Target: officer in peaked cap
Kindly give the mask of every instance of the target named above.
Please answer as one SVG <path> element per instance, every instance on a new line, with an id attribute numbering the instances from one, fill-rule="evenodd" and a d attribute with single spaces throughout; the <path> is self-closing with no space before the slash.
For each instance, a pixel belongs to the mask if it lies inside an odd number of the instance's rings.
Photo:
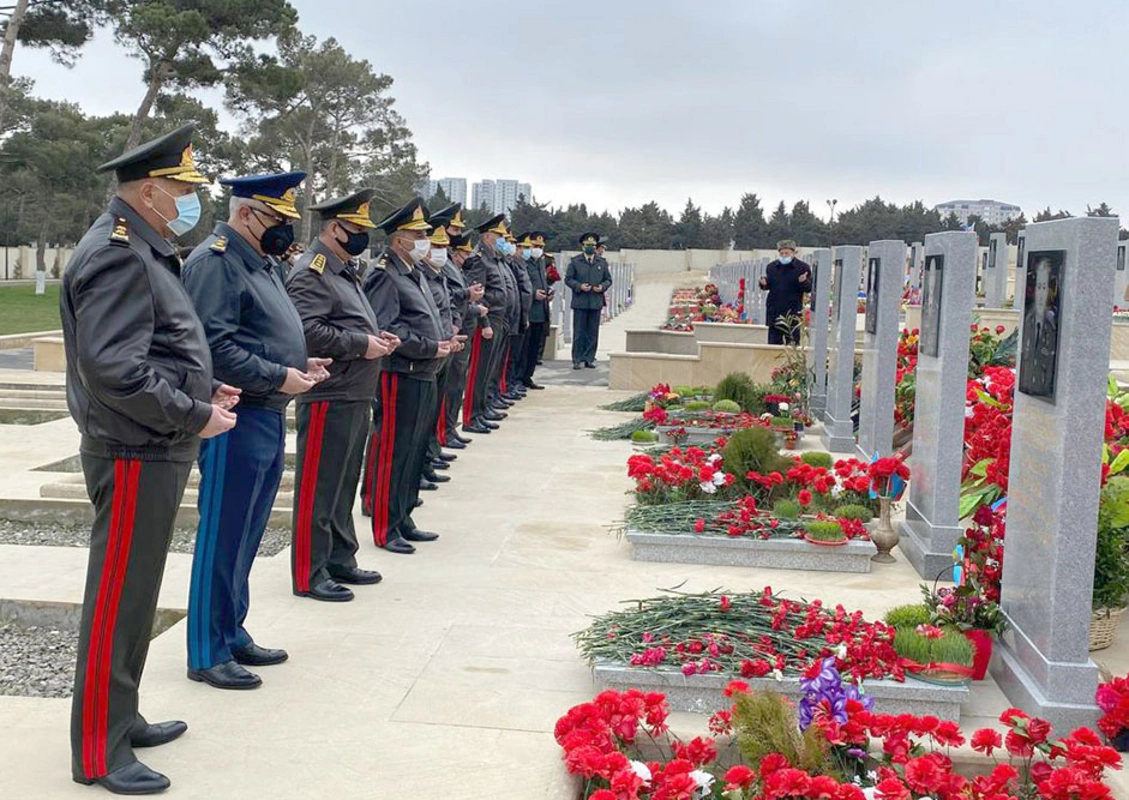
<path id="1" fill-rule="evenodd" d="M 358 545 L 351 511 L 360 477 L 371 404 L 380 376 L 379 359 L 393 352 L 399 340 L 381 330 L 361 287 L 356 259 L 369 248 L 370 231 L 374 228 L 369 209 L 374 190 L 368 189 L 310 207 L 320 217 L 319 233 L 288 275 L 286 289 L 302 320 L 308 356 L 334 359 L 330 376 L 299 397 L 297 407 L 298 440 L 294 498 L 292 562 L 293 591 L 297 595 L 323 601 L 352 601 L 354 594 L 345 584 L 362 585 L 379 583 L 380 573 L 359 568 L 355 557 Z"/>
<path id="2" fill-rule="evenodd" d="M 60 304 L 67 363 L 67 404 L 82 434 L 81 457 L 88 493 L 95 509 L 81 622 L 71 722 L 72 776 L 77 783 L 102 785 L 113 793 L 148 794 L 165 790 L 170 780 L 137 761 L 132 748 L 166 744 L 186 731 L 185 722 L 148 723 L 138 710 L 138 690 L 147 654 L 170 537 L 200 439 L 215 437 L 234 426 L 238 390 L 214 381 L 208 342 L 181 280 L 180 262 L 171 238 L 189 232 L 201 215 L 195 186 L 209 181 L 196 170 L 192 154 L 193 125 L 187 125 L 130 151 L 98 168 L 116 173 L 119 185 L 108 207 L 79 241 L 63 277 Z"/>
<path id="3" fill-rule="evenodd" d="M 479 319 L 488 312 L 482 301 L 485 289 L 481 284 L 469 282 L 465 269 L 474 249 L 469 233 L 454 233 L 450 235 L 449 258 L 444 270 L 452 305 L 452 318 L 458 333 L 469 337 L 474 335 Z M 467 377 L 470 360 L 471 348 L 469 344 L 453 356 L 445 394 L 444 417 L 440 422 L 438 433 L 440 444 L 455 449 L 464 449 L 471 440 L 460 435 L 458 431 L 458 423 L 467 385 Z"/>
<path id="4" fill-rule="evenodd" d="M 373 420 L 376 447 L 371 457 L 373 462 L 371 498 L 374 542 L 387 551 L 402 554 L 415 553 L 413 543 L 437 540 L 437 534 L 418 529 L 411 516 L 419 492 L 428 436 L 432 430 L 437 402 L 437 373 L 452 350 L 453 340 L 444 328 L 442 315 L 421 271 L 430 252 L 428 210 L 418 196 L 377 225 L 388 235 L 388 241 L 365 278 L 364 289 L 379 324 L 399 337 L 402 344 L 382 365 L 377 410 Z"/>
<path id="5" fill-rule="evenodd" d="M 506 250 L 502 255 L 503 268 L 502 272 L 506 287 L 506 337 L 497 363 L 492 372 L 491 382 L 488 388 L 488 404 L 492 406 L 499 419 L 507 417 L 505 410 L 512 406 L 519 398 L 509 379 L 511 375 L 510 366 L 513 350 L 520 335 L 522 322 L 521 290 L 516 277 L 515 260 L 517 249 L 515 244 L 516 238 L 508 225 L 504 237 Z M 488 415 L 487 419 L 495 419 Z"/>
<path id="6" fill-rule="evenodd" d="M 523 241 L 528 243 L 522 252 L 527 275 L 529 279 L 532 293 L 529 311 L 529 329 L 526 339 L 522 362 L 518 371 L 518 378 L 527 389 L 539 390 L 545 388 L 533 381 L 534 372 L 544 345 L 549 316 L 549 300 L 551 293 L 546 274 L 546 262 L 544 257 L 545 233 L 533 230 Z"/>
<path id="7" fill-rule="evenodd" d="M 488 405 L 488 388 L 506 339 L 507 287 L 504 272 L 508 269 L 503 259 L 507 249 L 505 215 L 500 213 L 474 228 L 480 235 L 479 245 L 464 263 L 464 273 L 469 283 L 482 285 L 484 289 L 482 302 L 487 314 L 480 315 L 471 341 L 467 380 L 462 411 L 462 431 L 486 435 L 498 427 L 496 421 L 504 418 Z"/>
<path id="8" fill-rule="evenodd" d="M 571 308 L 573 312 L 573 328 L 572 361 L 574 370 L 582 367 L 595 368 L 595 362 L 601 317 L 605 302 L 604 293 L 613 283 L 606 260 L 596 252 L 601 238 L 597 233 L 587 232 L 578 239 L 583 251 L 571 259 L 567 268 L 565 283 L 572 290 Z"/>
<path id="9" fill-rule="evenodd" d="M 300 218 L 295 203 L 295 191 L 305 172 L 222 179 L 231 192 L 228 220 L 217 224 L 212 234 L 192 252 L 185 263 L 184 281 L 208 337 L 216 378 L 242 389 L 239 426 L 203 443 L 200 454 L 199 521 L 194 553 L 187 619 L 189 678 L 223 689 L 246 689 L 260 686 L 262 680 L 244 666 L 268 666 L 287 660 L 286 651 L 259 647 L 244 627 L 249 605 L 248 577 L 275 499 L 283 471 L 287 403 L 328 376 L 329 359 L 307 359 L 302 321 L 285 291 L 277 261 L 293 244 L 293 221 Z"/>

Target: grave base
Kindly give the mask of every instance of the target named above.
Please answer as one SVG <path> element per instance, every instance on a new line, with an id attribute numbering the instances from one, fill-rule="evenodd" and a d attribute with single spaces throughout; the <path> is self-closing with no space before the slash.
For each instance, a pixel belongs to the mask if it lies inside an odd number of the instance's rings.
<path id="1" fill-rule="evenodd" d="M 632 560 L 641 561 L 835 572 L 867 573 L 871 571 L 871 557 L 878 551 L 872 542 L 861 540 L 851 541 L 842 546 L 830 547 L 814 545 L 799 539 L 759 539 L 693 534 L 679 534 L 629 531 L 625 534 L 632 547 Z"/>
<path id="2" fill-rule="evenodd" d="M 826 450 L 833 453 L 843 453 L 854 455 L 856 447 L 853 424 L 849 417 L 845 420 L 836 420 L 829 411 L 824 416 L 824 424 L 820 436 L 821 443 Z"/>
<path id="3" fill-rule="evenodd" d="M 963 529 L 958 526 L 936 526 L 923 517 L 910 501 L 906 502 L 906 519 L 899 527 L 900 538 L 899 546 L 907 560 L 924 580 L 935 581 L 939 575 L 946 572 L 946 581 L 953 565 L 953 549 L 963 534 Z"/>
<path id="4" fill-rule="evenodd" d="M 724 687 L 735 677 L 716 674 L 684 676 L 680 671 L 642 669 L 606 662 L 595 665 L 594 676 L 600 687 L 621 690 L 628 688 L 664 692 L 671 710 L 705 714 L 730 708 L 731 701 L 723 696 Z M 909 679 L 904 683 L 886 680 L 864 682 L 864 692 L 875 699 L 875 709 L 878 713 L 932 715 L 942 719 L 957 721 L 960 717 L 961 707 L 971 696 L 966 686 L 938 686 Z M 742 679 L 755 691 L 773 691 L 785 696 L 798 699 L 802 694 L 798 677 L 787 677 L 780 681 L 770 678 L 756 678 Z"/>

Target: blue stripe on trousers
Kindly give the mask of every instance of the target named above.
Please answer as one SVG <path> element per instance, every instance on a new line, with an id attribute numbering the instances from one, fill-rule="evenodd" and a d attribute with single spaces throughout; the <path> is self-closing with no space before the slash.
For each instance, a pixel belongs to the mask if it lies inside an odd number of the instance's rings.
<path id="1" fill-rule="evenodd" d="M 198 491 L 198 506 L 200 515 L 195 546 L 189 602 L 188 650 L 189 667 L 196 669 L 213 667 L 209 633 L 211 614 L 212 568 L 222 505 L 223 483 L 226 464 L 227 447 L 229 432 L 202 443 L 203 452 L 200 461 L 202 477 Z"/>

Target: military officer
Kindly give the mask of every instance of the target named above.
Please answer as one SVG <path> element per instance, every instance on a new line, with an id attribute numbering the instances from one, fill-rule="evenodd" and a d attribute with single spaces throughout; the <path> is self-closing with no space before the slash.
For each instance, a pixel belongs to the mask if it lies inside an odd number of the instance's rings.
<path id="1" fill-rule="evenodd" d="M 508 225 L 503 240 L 502 267 L 501 271 L 506 291 L 506 308 L 505 335 L 491 370 L 491 382 L 488 394 L 488 402 L 496 416 L 487 415 L 487 420 L 498 421 L 508 416 L 504 409 L 511 407 L 517 399 L 511 392 L 507 380 L 507 369 L 512 351 L 513 337 L 518 331 L 521 319 L 520 292 L 513 267 L 512 258 L 516 252 L 515 238 Z"/>
<path id="2" fill-rule="evenodd" d="M 571 258 L 567 268 L 565 282 L 572 291 L 571 307 L 573 314 L 573 331 L 572 354 L 573 369 L 595 368 L 595 362 L 601 317 L 604 306 L 604 292 L 612 285 L 612 278 L 606 261 L 596 253 L 600 238 L 595 232 L 582 234 L 579 240 L 583 252 Z"/>
<path id="3" fill-rule="evenodd" d="M 481 301 L 484 294 L 484 287 L 477 283 L 469 284 L 464 268 L 474 249 L 469 233 L 451 232 L 452 225 L 447 225 L 450 238 L 450 258 L 445 268 L 448 278 L 448 286 L 452 300 L 452 316 L 460 334 L 470 337 L 477 328 L 479 319 L 487 314 L 487 308 Z M 471 440 L 458 435 L 458 423 L 467 385 L 467 378 L 470 359 L 470 347 L 468 342 L 463 350 L 453 356 L 446 394 L 445 417 L 441 422 L 445 429 L 445 440 L 441 437 L 441 444 L 454 449 L 464 449 Z"/>
<path id="4" fill-rule="evenodd" d="M 529 315 L 530 327 L 527 336 L 523 359 L 518 374 L 522 384 L 528 389 L 539 390 L 545 387 L 534 382 L 533 375 L 543 348 L 549 316 L 549 305 L 550 289 L 546 274 L 546 263 L 544 259 L 545 233 L 534 231 L 522 240 L 529 245 L 523 248 L 523 258 L 532 293 Z"/>
<path id="5" fill-rule="evenodd" d="M 532 284 L 525 266 L 524 251 L 532 244 L 527 233 L 514 237 L 515 252 L 508 258 L 518 293 L 519 317 L 516 329 L 511 332 L 510 340 L 511 344 L 509 359 L 506 365 L 506 386 L 508 397 L 511 401 L 523 398 L 527 392 L 522 380 L 522 373 L 527 339 L 530 325 L 529 314 L 533 296 Z"/>
<path id="6" fill-rule="evenodd" d="M 505 214 L 499 214 L 487 220 L 474 229 L 481 235 L 479 245 L 464 263 L 464 272 L 470 282 L 484 286 L 483 303 L 487 313 L 479 317 L 477 328 L 472 339 L 466 391 L 463 406 L 463 431 L 480 434 L 488 434 L 498 427 L 495 421 L 502 418 L 487 405 L 488 389 L 492 376 L 491 372 L 497 353 L 504 341 L 507 306 L 506 285 L 503 275 L 505 267 L 501 260 L 505 250 Z"/>
<path id="7" fill-rule="evenodd" d="M 243 667 L 275 665 L 288 659 L 286 651 L 258 646 L 244 627 L 249 605 L 248 577 L 272 508 L 284 468 L 285 408 L 292 396 L 305 392 L 326 376 L 330 359 L 307 359 L 302 323 L 282 284 L 277 259 L 285 255 L 293 241 L 293 220 L 301 218 L 294 204 L 295 188 L 306 175 L 300 172 L 223 180 L 232 192 L 228 221 L 216 224 L 214 231 L 186 260 L 183 280 L 207 334 L 216 378 L 242 389 L 239 427 L 203 443 L 200 455 L 199 522 L 194 553 L 187 622 L 189 678 L 228 690 L 259 687 L 261 679 Z"/>
<path id="8" fill-rule="evenodd" d="M 443 283 L 447 293 L 450 321 L 455 334 L 461 334 L 466 328 L 464 318 L 469 300 L 469 289 L 461 269 L 455 263 L 449 237 L 461 232 L 464 227 L 461 215 L 461 203 L 453 203 L 431 214 L 429 222 L 433 227 L 432 240 L 442 228 L 449 241 L 445 247 L 447 254 L 440 269 Z M 459 351 L 453 352 L 444 368 L 447 374 L 440 389 L 439 403 L 440 407 L 433 441 L 435 446 L 463 449 L 470 440 L 459 436 L 457 429 L 448 427 L 452 392 L 452 386 L 460 386 L 463 380 L 469 351 L 464 345 Z"/>
<path id="9" fill-rule="evenodd" d="M 81 457 L 87 490 L 95 509 L 82 613 L 71 718 L 72 776 L 77 783 L 101 785 L 113 793 L 148 794 L 164 791 L 171 781 L 137 760 L 133 748 L 162 745 L 180 736 L 188 727 L 181 721 L 150 724 L 138 711 L 138 689 L 146 659 L 170 537 L 200 439 L 214 437 L 234 427 L 238 390 L 215 381 L 206 336 L 181 281 L 179 260 L 170 239 L 187 233 L 198 222 L 201 209 L 195 185 L 209 182 L 194 167 L 191 142 L 195 127 L 191 124 L 139 146 L 98 168 L 117 173 L 118 188 L 108 207 L 79 241 L 62 280 L 60 307 L 67 358 L 67 405 L 82 434 Z"/>
<path id="10" fill-rule="evenodd" d="M 434 428 L 434 411 L 438 403 L 436 375 L 452 348 L 452 341 L 443 328 L 441 313 L 420 269 L 431 248 L 427 210 L 421 198 L 415 198 L 377 225 L 389 236 L 388 243 L 365 277 L 364 290 L 380 326 L 396 335 L 403 343 L 382 365 L 374 424 L 377 444 L 372 475 L 373 534 L 375 543 L 389 552 L 408 554 L 416 552 L 412 542 L 434 541 L 439 535 L 418 529 L 410 516 L 418 496 L 428 436 Z"/>
<path id="11" fill-rule="evenodd" d="M 379 572 L 358 568 L 355 556 L 358 546 L 351 512 L 360 475 L 371 404 L 380 377 L 379 359 L 394 351 L 398 340 L 378 327 L 370 306 L 362 292 L 355 259 L 369 247 L 369 231 L 375 227 L 368 211 L 374 190 L 366 189 L 346 197 L 329 200 L 310 207 L 320 218 L 320 234 L 297 260 L 285 285 L 303 323 L 308 356 L 334 359 L 331 375 L 299 398 L 296 411 L 298 434 L 293 520 L 292 581 L 294 594 L 322 601 L 340 602 L 353 600 L 353 591 L 341 584 L 372 585 L 381 581 Z"/>

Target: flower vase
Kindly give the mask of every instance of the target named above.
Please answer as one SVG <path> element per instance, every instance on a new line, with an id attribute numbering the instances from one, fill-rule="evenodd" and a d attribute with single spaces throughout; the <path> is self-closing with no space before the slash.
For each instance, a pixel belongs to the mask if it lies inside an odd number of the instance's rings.
<path id="1" fill-rule="evenodd" d="M 899 535 L 892 526 L 890 517 L 892 500 L 888 497 L 880 497 L 880 513 L 877 525 L 870 533 L 871 540 L 875 545 L 878 551 L 871 559 L 875 563 L 896 563 L 896 559 L 891 554 L 891 550 L 899 544 Z"/>
<path id="2" fill-rule="evenodd" d="M 974 647 L 973 680 L 978 681 L 985 679 L 992 654 L 994 643 L 993 636 L 990 630 L 974 628 L 964 631 L 966 637 Z"/>

